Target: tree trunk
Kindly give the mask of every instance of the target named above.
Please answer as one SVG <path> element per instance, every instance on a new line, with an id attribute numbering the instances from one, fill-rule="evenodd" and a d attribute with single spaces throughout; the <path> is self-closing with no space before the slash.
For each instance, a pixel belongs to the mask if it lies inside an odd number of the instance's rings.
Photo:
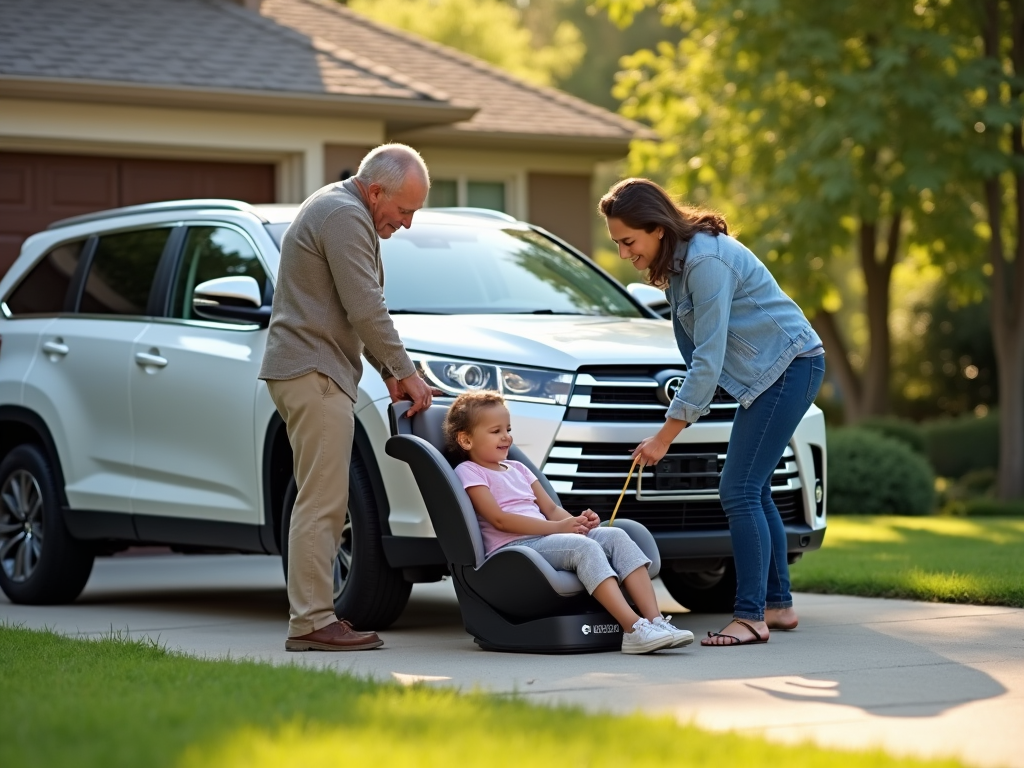
<path id="1" fill-rule="evenodd" d="M 885 254 L 880 260 L 877 253 L 877 224 L 873 222 L 862 222 L 860 230 L 860 256 L 866 283 L 866 305 L 869 333 L 869 353 L 864 373 L 860 411 L 861 417 L 886 415 L 889 411 L 889 393 L 891 362 L 891 338 L 889 326 L 891 277 L 899 245 L 902 211 L 897 209 L 890 223 Z"/>
<path id="2" fill-rule="evenodd" d="M 849 360 L 847 347 L 839 331 L 833 314 L 821 308 L 815 315 L 811 323 L 821 339 L 828 356 L 826 365 L 829 372 L 835 379 L 842 396 L 844 423 L 851 424 L 862 418 L 862 400 L 860 379 Z"/>

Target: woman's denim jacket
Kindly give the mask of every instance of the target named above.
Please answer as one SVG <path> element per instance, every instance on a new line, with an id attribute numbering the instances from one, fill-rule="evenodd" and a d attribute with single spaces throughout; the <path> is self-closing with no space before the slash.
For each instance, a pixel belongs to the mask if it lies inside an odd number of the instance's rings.
<path id="1" fill-rule="evenodd" d="M 669 417 L 692 423 L 707 412 L 718 383 L 746 409 L 755 398 L 775 382 L 796 356 L 822 343 L 799 307 L 785 294 L 768 270 L 754 254 L 731 236 L 699 233 L 688 243 L 683 241 L 676 249 L 675 260 L 666 294 L 672 310 L 672 322 L 676 340 L 687 366 L 687 374 L 668 409 Z"/>

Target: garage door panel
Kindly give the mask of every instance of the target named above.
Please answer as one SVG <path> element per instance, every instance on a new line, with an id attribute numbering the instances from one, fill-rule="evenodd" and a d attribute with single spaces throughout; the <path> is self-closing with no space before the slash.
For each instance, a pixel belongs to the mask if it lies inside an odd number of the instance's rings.
<path id="1" fill-rule="evenodd" d="M 122 204 L 129 205 L 165 200 L 195 198 L 222 198 L 237 199 L 256 204 L 274 202 L 274 166 L 228 163 L 196 163 L 150 160 L 124 160 L 121 165 Z"/>
<path id="2" fill-rule="evenodd" d="M 61 218 L 127 205 L 197 197 L 237 199 L 256 204 L 275 202 L 275 168 L 273 164 L 144 159 L 0 152 L 0 278 L 19 253 L 25 238 Z"/>

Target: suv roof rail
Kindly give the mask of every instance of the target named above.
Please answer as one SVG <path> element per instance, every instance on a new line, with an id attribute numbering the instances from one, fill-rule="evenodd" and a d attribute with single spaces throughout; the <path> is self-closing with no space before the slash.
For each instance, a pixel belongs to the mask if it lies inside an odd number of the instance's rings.
<path id="1" fill-rule="evenodd" d="M 83 223 L 102 220 L 123 215 L 199 209 L 217 209 L 247 212 L 263 218 L 253 206 L 242 201 L 226 199 L 191 199 L 187 200 L 176 200 L 135 205 L 105 210 L 71 217 L 52 222 L 46 228 L 51 229 Z"/>
<path id="2" fill-rule="evenodd" d="M 495 219 L 510 222 L 519 222 L 516 218 L 507 213 L 492 209 L 473 207 L 433 207 L 423 209 L 438 212 L 466 214 Z"/>

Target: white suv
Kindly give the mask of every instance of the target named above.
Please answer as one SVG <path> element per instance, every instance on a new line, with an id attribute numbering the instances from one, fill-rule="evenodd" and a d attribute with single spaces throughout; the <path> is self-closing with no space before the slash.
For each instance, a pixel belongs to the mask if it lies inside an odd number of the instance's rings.
<path id="1" fill-rule="evenodd" d="M 63 220 L 30 238 L 0 286 L 0 585 L 16 602 L 45 603 L 75 600 L 87 581 L 94 558 L 139 543 L 168 545 L 181 552 L 284 552 L 294 491 L 291 452 L 283 425 L 257 373 L 263 356 L 281 236 L 298 208 L 196 199 L 131 207 Z M 593 509 L 607 518 L 623 485 L 635 444 L 655 431 L 685 372 L 669 324 L 581 254 L 541 229 L 494 212 L 452 209 L 420 212 L 413 227 L 383 242 L 387 302 L 407 348 L 426 379 L 449 395 L 480 387 L 500 389 L 510 403 L 517 443 L 545 473 L 569 510 Z M 412 583 L 440 579 L 447 569 L 411 471 L 383 451 L 389 432 L 387 391 L 372 370 L 360 381 L 348 525 L 335 569 L 337 611 L 359 626 L 386 627 L 403 611 Z M 731 610 L 735 586 L 729 531 L 716 490 L 737 403 L 720 389 L 710 414 L 682 433 L 668 456 L 632 486 L 618 514 L 644 522 L 659 543 L 665 586 L 692 610 Z M 820 546 L 824 535 L 825 432 L 822 412 L 811 407 L 775 472 L 773 495 L 787 528 L 791 560 Z"/>

